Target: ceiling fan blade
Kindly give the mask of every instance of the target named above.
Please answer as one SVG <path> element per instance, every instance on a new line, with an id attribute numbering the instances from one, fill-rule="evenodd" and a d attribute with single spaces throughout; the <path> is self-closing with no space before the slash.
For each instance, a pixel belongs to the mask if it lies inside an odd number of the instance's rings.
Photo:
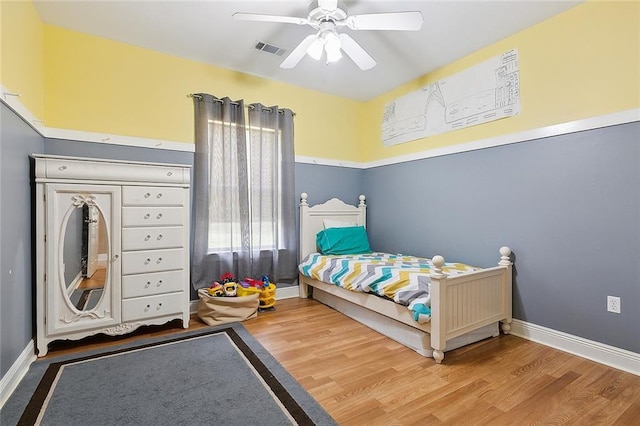
<path id="1" fill-rule="evenodd" d="M 393 30 L 416 31 L 421 29 L 423 22 L 423 18 L 422 13 L 418 11 L 412 12 L 397 12 L 373 14 L 353 15 L 347 18 L 347 26 L 353 30 Z"/>
<path id="2" fill-rule="evenodd" d="M 312 43 L 318 38 L 317 34 L 313 34 L 306 37 L 285 59 L 280 65 L 280 67 L 286 69 L 290 69 L 296 66 L 305 55 L 307 50 Z"/>
<path id="3" fill-rule="evenodd" d="M 376 61 L 356 42 L 349 35 L 345 33 L 341 33 L 339 37 L 341 44 L 341 48 L 356 64 L 361 70 L 367 70 L 372 68 L 376 65 Z"/>
<path id="4" fill-rule="evenodd" d="M 318 8 L 319 6 L 322 10 L 329 11 L 335 11 L 339 2 L 336 0 L 318 0 Z"/>
<path id="5" fill-rule="evenodd" d="M 294 17 L 271 15 L 257 14 L 236 12 L 232 15 L 236 20 L 251 21 L 269 22 L 284 23 L 290 23 L 300 25 L 310 24 L 307 18 Z"/>

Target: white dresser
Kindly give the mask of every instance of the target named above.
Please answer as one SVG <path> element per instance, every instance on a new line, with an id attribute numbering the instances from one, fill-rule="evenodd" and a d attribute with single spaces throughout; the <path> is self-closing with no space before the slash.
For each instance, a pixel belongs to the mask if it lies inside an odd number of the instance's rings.
<path id="1" fill-rule="evenodd" d="M 78 339 L 98 333 L 117 335 L 130 332 L 142 325 L 161 324 L 174 319 L 181 319 L 184 329 L 189 325 L 189 197 L 190 167 L 185 165 L 150 163 L 39 155 L 33 155 L 35 162 L 36 200 L 36 306 L 38 356 L 45 356 L 51 341 L 62 339 Z"/>

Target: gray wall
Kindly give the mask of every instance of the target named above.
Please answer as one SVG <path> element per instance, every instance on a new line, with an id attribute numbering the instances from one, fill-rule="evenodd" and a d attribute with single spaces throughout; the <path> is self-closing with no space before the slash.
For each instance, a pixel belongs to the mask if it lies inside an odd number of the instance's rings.
<path id="1" fill-rule="evenodd" d="M 0 376 L 4 376 L 34 336 L 34 309 L 32 237 L 34 236 L 31 213 L 32 197 L 30 154 L 43 152 L 43 139 L 2 102 L 0 106 Z"/>
<path id="2" fill-rule="evenodd" d="M 296 200 L 299 200 L 300 193 L 305 192 L 308 194 L 308 203 L 311 205 L 322 203 L 332 198 L 338 198 L 349 204 L 357 204 L 359 195 L 363 192 L 363 171 L 359 169 L 298 163 L 295 164 L 295 181 Z"/>
<path id="3" fill-rule="evenodd" d="M 470 152 L 369 169 L 364 172 L 364 191 L 368 200 L 368 230 L 372 246 L 376 250 L 431 256 L 441 253 L 446 259 L 484 266 L 495 265 L 499 259 L 498 248 L 503 245 L 509 245 L 514 253 L 514 317 L 529 322 L 635 352 L 640 352 L 640 187 L 640 122 Z M 606 295 L 621 296 L 622 314 L 606 312 Z"/>
<path id="4" fill-rule="evenodd" d="M 193 165 L 193 153 L 188 152 L 158 149 L 154 149 L 107 144 L 53 139 L 46 139 L 44 143 L 44 153 L 54 155 L 65 155 L 69 156 L 134 161 L 142 161 Z"/>
<path id="5" fill-rule="evenodd" d="M 307 202 L 311 205 L 321 204 L 332 198 L 338 198 L 349 204 L 357 204 L 363 187 L 363 171 L 360 169 L 341 167 L 316 165 L 303 163 L 295 163 L 295 183 L 296 199 L 299 203 L 301 193 L 306 192 L 308 196 Z M 299 209 L 296 207 L 296 228 L 299 229 Z"/>
<path id="6" fill-rule="evenodd" d="M 534 141 L 366 170 L 296 163 L 296 196 L 307 191 L 311 205 L 336 197 L 350 203 L 357 203 L 359 194 L 367 195 L 369 235 L 373 249 L 427 256 L 439 253 L 448 258 L 482 266 L 494 265 L 498 260 L 498 247 L 507 244 L 514 250 L 514 315 L 519 319 L 640 353 L 640 272 L 638 260 L 640 256 L 640 122 Z M 0 375 L 4 375 L 34 336 L 34 290 L 32 240 L 32 208 L 29 154 L 36 153 L 129 160 L 193 164 L 193 153 L 60 140 L 44 140 L 3 104 L 0 109 L 0 207 Z M 605 309 L 606 295 L 622 296 L 622 315 L 607 313 Z"/>

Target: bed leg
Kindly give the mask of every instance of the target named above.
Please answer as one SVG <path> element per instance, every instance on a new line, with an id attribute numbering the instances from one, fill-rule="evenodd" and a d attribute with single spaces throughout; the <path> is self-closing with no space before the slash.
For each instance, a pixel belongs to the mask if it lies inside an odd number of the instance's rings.
<path id="1" fill-rule="evenodd" d="M 444 358 L 444 352 L 440 350 L 435 350 L 434 348 L 433 353 L 433 357 L 435 361 L 437 364 L 441 364 Z"/>
<path id="2" fill-rule="evenodd" d="M 308 286 L 300 276 L 299 281 L 299 298 L 308 298 L 309 296 L 309 291 Z"/>
<path id="3" fill-rule="evenodd" d="M 506 319 L 501 321 L 501 328 L 503 333 L 506 334 L 510 334 L 511 326 L 511 320 Z"/>
<path id="4" fill-rule="evenodd" d="M 502 266 L 506 267 L 506 274 L 504 280 L 504 286 L 503 297 L 505 301 L 505 306 L 506 318 L 501 320 L 501 329 L 504 334 L 510 334 L 512 318 L 512 268 L 511 255 L 512 253 L 510 248 L 506 246 L 502 246 L 499 251 L 501 255 L 501 259 L 498 264 Z"/>

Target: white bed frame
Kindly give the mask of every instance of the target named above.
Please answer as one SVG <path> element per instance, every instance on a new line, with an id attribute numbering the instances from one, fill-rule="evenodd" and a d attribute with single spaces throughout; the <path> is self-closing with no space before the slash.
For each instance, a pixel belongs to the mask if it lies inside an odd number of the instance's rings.
<path id="1" fill-rule="evenodd" d="M 427 357 L 433 357 L 438 364 L 444 359 L 444 352 L 499 334 L 498 322 L 502 322 L 502 330 L 506 335 L 510 332 L 512 317 L 512 263 L 510 259 L 511 250 L 506 246 L 499 249 L 501 257 L 498 266 L 456 276 L 448 276 L 441 271 L 444 261 L 443 256 L 434 256 L 430 277 L 431 307 L 431 322 L 420 324 L 414 320 L 409 309 L 393 302 L 370 294 L 353 292 L 299 274 L 299 296 L 304 299 L 310 296 Z M 300 205 L 300 260 L 316 250 L 316 234 L 323 229 L 323 219 L 351 222 L 355 221 L 359 225 L 366 226 L 366 211 L 365 196 L 360 194 L 358 206 L 349 205 L 336 198 L 312 207 L 307 204 L 307 193 L 302 193 Z"/>

